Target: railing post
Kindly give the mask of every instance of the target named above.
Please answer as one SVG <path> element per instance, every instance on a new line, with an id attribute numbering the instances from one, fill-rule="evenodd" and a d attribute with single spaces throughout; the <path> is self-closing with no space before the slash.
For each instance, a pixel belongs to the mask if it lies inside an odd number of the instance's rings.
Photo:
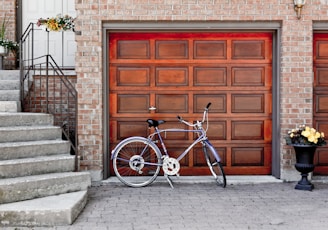
<path id="1" fill-rule="evenodd" d="M 78 108 L 77 98 L 76 96 L 75 109 L 75 126 L 74 131 L 75 137 L 73 138 L 75 138 L 74 142 L 75 140 L 74 146 L 75 144 L 75 171 L 79 171 L 79 158 L 78 141 L 78 135 L 77 131 L 78 127 L 78 118 L 77 114 Z"/>
<path id="2" fill-rule="evenodd" d="M 24 109 L 24 102 L 23 104 L 24 98 L 24 69 L 23 54 L 23 50 L 22 46 L 23 44 L 22 37 L 19 42 L 19 60 L 20 76 L 20 95 L 21 107 L 23 111 Z"/>
<path id="3" fill-rule="evenodd" d="M 46 55 L 46 113 L 49 113 L 49 55 Z"/>
<path id="4" fill-rule="evenodd" d="M 34 66 L 34 24 L 32 24 L 32 33 L 31 37 L 32 41 L 31 47 L 32 51 L 31 49 L 31 57 L 32 55 L 31 59 L 31 63 L 32 61 L 31 66 Z"/>

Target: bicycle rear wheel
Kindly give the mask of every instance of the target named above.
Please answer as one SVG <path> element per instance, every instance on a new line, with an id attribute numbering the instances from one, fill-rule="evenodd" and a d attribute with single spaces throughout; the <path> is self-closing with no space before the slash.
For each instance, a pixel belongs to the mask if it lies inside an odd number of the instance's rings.
<path id="1" fill-rule="evenodd" d="M 129 186 L 134 187 L 140 187 L 148 185 L 154 181 L 159 173 L 161 165 L 161 154 L 159 149 L 154 143 L 143 137 L 132 137 L 124 140 L 115 148 L 115 152 L 113 154 L 113 168 L 116 175 L 120 181 Z"/>
<path id="2" fill-rule="evenodd" d="M 226 187 L 226 176 L 224 172 L 223 167 L 221 163 L 217 161 L 213 153 L 212 154 L 212 150 L 205 145 L 204 147 L 203 145 L 203 150 L 205 157 L 207 163 L 211 172 L 215 179 L 218 185 L 224 188 Z"/>

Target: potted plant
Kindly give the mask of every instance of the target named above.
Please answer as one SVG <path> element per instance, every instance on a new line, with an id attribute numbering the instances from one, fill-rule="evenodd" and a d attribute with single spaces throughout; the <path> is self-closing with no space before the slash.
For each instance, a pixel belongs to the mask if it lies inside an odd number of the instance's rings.
<path id="1" fill-rule="evenodd" d="M 40 18 L 37 22 L 37 26 L 45 26 L 46 30 L 49 31 L 73 31 L 74 33 L 74 26 L 75 28 L 74 22 L 74 18 L 68 15 L 61 16 L 63 15 L 59 14 L 55 17 L 44 19 Z"/>
<path id="2" fill-rule="evenodd" d="M 10 51 L 15 52 L 18 50 L 18 44 L 14 41 L 9 40 L 5 38 L 7 26 L 9 22 L 9 18 L 7 18 L 6 13 L 4 17 L 4 18 L 1 24 L 0 31 L 0 54 L 5 55 Z"/>
<path id="3" fill-rule="evenodd" d="M 308 174 L 314 170 L 314 166 L 313 161 L 315 152 L 317 147 L 326 145 L 325 137 L 323 132 L 320 132 L 308 126 L 301 125 L 297 128 L 288 131 L 288 135 L 285 138 L 287 145 L 293 146 L 296 154 L 296 162 L 295 167 L 301 174 L 302 178 L 295 187 L 295 189 L 311 191 L 314 187 L 312 183 L 308 181 Z"/>

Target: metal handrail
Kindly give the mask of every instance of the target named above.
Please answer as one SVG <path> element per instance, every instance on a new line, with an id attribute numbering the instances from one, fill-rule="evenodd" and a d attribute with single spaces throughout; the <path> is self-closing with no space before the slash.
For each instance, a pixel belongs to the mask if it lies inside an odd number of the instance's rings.
<path id="1" fill-rule="evenodd" d="M 37 57 L 34 56 L 34 47 L 35 49 L 34 38 L 35 24 L 31 22 L 23 34 L 20 41 L 20 65 L 21 87 L 21 92 L 22 110 L 25 112 L 48 113 L 54 115 L 54 125 L 60 126 L 62 128 L 63 138 L 71 143 L 71 154 L 75 156 L 75 169 L 78 170 L 78 156 L 77 119 L 77 92 L 72 81 L 66 76 L 61 68 L 57 64 L 51 55 L 47 54 Z M 47 41 L 49 45 L 49 35 Z"/>

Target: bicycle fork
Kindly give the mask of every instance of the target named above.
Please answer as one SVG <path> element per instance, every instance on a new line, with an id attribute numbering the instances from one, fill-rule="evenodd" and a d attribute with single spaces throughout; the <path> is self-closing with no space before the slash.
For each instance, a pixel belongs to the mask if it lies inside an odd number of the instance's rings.
<path id="1" fill-rule="evenodd" d="M 218 162 L 222 161 L 220 157 L 212 145 L 208 140 L 205 140 L 202 144 L 203 151 L 206 156 L 205 157 L 210 170 L 215 179 L 217 178 L 217 176 L 215 172 L 213 170 L 213 166 L 217 166 Z M 213 155 L 215 159 L 215 161 L 213 162 L 211 162 L 210 157 L 208 151 L 209 148 L 210 150 L 210 151 Z"/>

